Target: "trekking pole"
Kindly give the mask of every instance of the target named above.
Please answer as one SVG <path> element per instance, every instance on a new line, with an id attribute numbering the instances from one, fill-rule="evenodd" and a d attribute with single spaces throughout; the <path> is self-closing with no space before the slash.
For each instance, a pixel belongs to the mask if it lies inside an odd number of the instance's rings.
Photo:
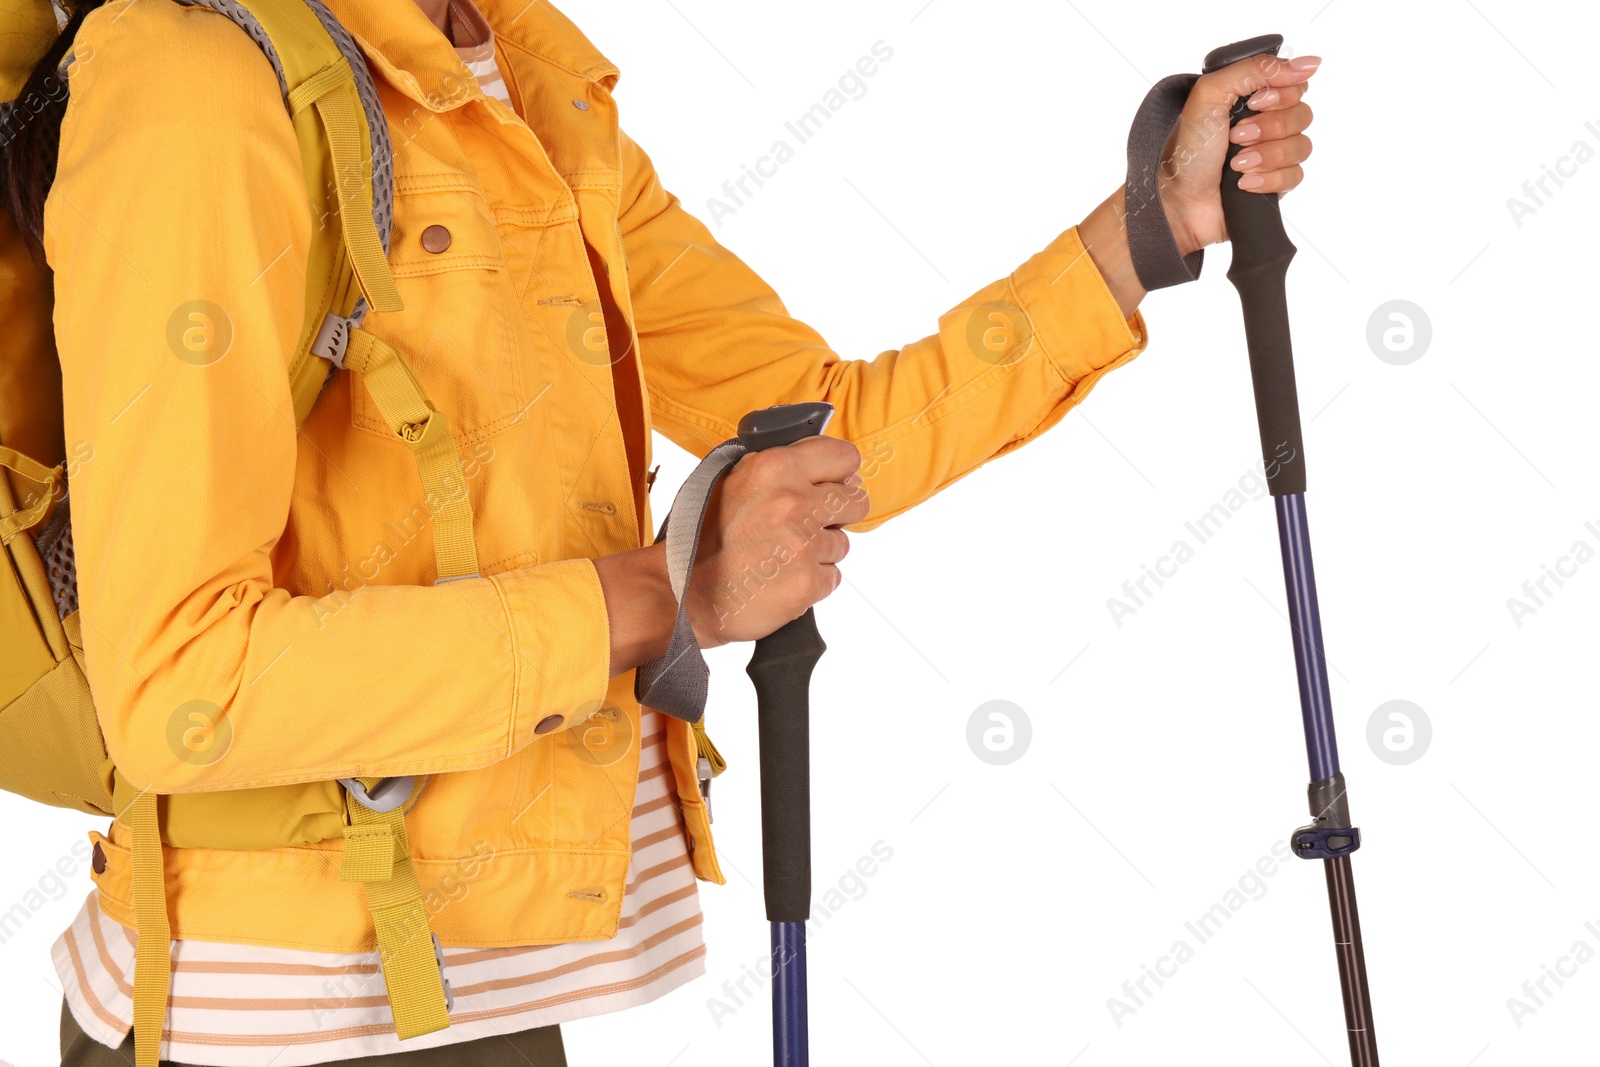
<path id="1" fill-rule="evenodd" d="M 773 1031 L 773 1054 L 776 1067 L 808 1067 L 808 1039 L 805 923 L 811 908 L 809 697 L 810 676 L 826 647 L 817 628 L 812 608 L 757 643 L 747 670 L 757 692 L 764 885 L 767 915 L 771 925 Z M 833 408 L 823 402 L 780 406 L 748 414 L 740 423 L 737 435 L 751 453 L 821 434 Z"/>
<path id="2" fill-rule="evenodd" d="M 1344 780 L 1340 772 L 1305 505 L 1306 468 L 1296 388 L 1285 287 L 1286 270 L 1296 250 L 1285 233 L 1277 195 L 1239 190 L 1231 162 L 1242 146 L 1229 145 L 1220 193 L 1233 257 L 1228 274 L 1241 300 L 1266 477 L 1275 505 L 1311 782 L 1308 792 L 1313 822 L 1294 831 L 1293 850 L 1302 858 L 1324 860 L 1352 1067 L 1379 1067 L 1350 855 L 1361 846 L 1359 830 L 1352 826 Z M 1206 56 L 1204 74 L 1257 54 L 1276 54 L 1283 37 L 1271 34 L 1222 47 Z M 1230 126 L 1253 114 L 1242 97 L 1232 109 Z"/>

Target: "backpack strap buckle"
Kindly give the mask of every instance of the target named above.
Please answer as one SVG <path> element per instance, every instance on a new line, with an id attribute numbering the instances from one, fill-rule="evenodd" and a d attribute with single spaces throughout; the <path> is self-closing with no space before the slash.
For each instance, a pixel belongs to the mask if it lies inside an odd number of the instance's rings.
<path id="1" fill-rule="evenodd" d="M 398 776 L 379 780 L 370 788 L 358 778 L 342 778 L 338 780 L 354 800 L 370 811 L 379 814 L 385 814 L 402 807 L 411 796 L 415 787 L 415 776 Z"/>
<path id="2" fill-rule="evenodd" d="M 351 336 L 357 324 L 352 319 L 329 313 L 324 318 L 310 347 L 310 353 L 325 359 L 340 369 L 345 369 L 345 354 L 348 348 Z"/>

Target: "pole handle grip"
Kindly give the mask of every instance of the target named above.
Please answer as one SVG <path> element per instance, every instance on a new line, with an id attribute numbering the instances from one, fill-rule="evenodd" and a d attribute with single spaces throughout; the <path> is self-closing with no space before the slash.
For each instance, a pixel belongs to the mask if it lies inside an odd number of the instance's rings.
<path id="1" fill-rule="evenodd" d="M 1227 275 L 1239 294 L 1242 306 L 1265 472 L 1271 493 L 1278 496 L 1305 492 L 1306 466 L 1285 290 L 1286 272 L 1297 250 L 1285 231 L 1277 194 L 1244 191 L 1238 187 L 1239 173 L 1230 165 L 1244 146 L 1230 144 L 1225 155 L 1220 193 L 1233 258 Z M 1266 35 L 1224 46 L 1207 55 L 1203 74 L 1256 55 L 1277 53 L 1283 42 L 1281 35 Z M 1241 97 L 1230 112 L 1230 127 L 1255 114 Z"/>
<path id="2" fill-rule="evenodd" d="M 772 922 L 805 923 L 811 909 L 809 689 L 811 673 L 826 647 L 818 630 L 812 609 L 758 642 L 747 669 L 757 694 L 764 882 L 767 917 Z M 739 424 L 739 437 L 751 452 L 787 445 L 822 433 L 833 408 L 826 403 L 782 405 L 749 414 Z"/>

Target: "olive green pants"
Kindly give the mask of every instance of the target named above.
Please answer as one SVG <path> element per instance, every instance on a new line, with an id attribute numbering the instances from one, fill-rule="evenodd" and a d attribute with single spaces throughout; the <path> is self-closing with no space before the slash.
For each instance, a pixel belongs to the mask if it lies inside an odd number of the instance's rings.
<path id="1" fill-rule="evenodd" d="M 339 1067 L 453 1067 L 460 1064 L 469 1067 L 567 1067 L 559 1026 L 552 1026 L 422 1050 L 336 1061 Z M 60 1028 L 61 1067 L 129 1067 L 134 1061 L 133 1036 L 129 1036 L 120 1049 L 113 1049 L 85 1034 L 76 1022 L 67 1006 L 63 1004 Z M 186 1067 L 181 1064 L 163 1060 L 166 1067 Z"/>

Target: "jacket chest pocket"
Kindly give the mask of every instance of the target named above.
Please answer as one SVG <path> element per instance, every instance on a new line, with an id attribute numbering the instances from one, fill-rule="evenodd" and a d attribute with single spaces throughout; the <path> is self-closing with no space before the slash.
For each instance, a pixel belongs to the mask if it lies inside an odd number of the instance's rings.
<path id="1" fill-rule="evenodd" d="M 459 447 L 513 427 L 525 417 L 529 396 L 521 323 L 499 236 L 483 194 L 473 186 L 436 179 L 411 179 L 398 182 L 389 260 L 405 305 L 403 311 L 369 316 L 366 325 L 405 353 L 436 408 L 443 412 Z M 387 438 L 392 436 L 369 392 L 358 384 L 351 391 L 352 421 L 358 427 Z"/>

